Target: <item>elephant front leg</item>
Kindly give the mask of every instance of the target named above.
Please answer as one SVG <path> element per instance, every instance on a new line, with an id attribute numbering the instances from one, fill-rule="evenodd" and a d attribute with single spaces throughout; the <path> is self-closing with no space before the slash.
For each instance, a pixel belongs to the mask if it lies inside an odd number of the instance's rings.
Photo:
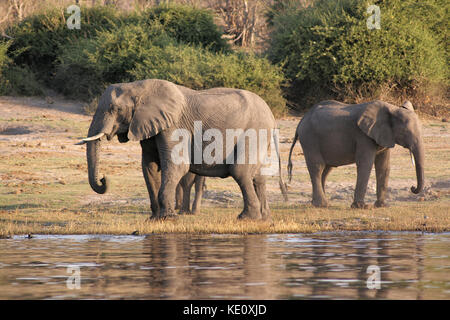
<path id="1" fill-rule="evenodd" d="M 376 155 L 375 160 L 375 165 L 377 188 L 377 199 L 374 205 L 376 207 L 384 207 L 388 206 L 386 202 L 387 194 L 388 182 L 390 170 L 390 150 L 388 149 L 383 152 Z"/>
<path id="2" fill-rule="evenodd" d="M 189 165 L 175 165 L 171 163 L 167 164 L 161 169 L 161 186 L 159 190 L 158 199 L 160 210 L 159 218 L 163 218 L 176 217 L 177 215 L 174 208 L 176 188 L 179 182 L 183 175 L 187 173 L 189 169 Z"/>
<path id="3" fill-rule="evenodd" d="M 155 162 L 153 162 L 147 157 L 143 155 L 142 160 L 142 168 L 143 174 L 146 184 L 150 200 L 150 204 L 152 213 L 152 218 L 157 218 L 159 215 L 159 211 L 158 194 L 160 187 L 161 182 L 160 178 L 161 178 L 159 169 L 159 165 Z"/>
<path id="4" fill-rule="evenodd" d="M 356 155 L 357 177 L 357 181 L 355 189 L 354 198 L 354 202 L 352 203 L 351 208 L 359 208 L 366 209 L 369 207 L 364 202 L 365 195 L 367 190 L 367 187 L 373 165 L 375 154 L 374 149 L 372 152 L 368 151 L 364 152 L 360 152 Z"/>

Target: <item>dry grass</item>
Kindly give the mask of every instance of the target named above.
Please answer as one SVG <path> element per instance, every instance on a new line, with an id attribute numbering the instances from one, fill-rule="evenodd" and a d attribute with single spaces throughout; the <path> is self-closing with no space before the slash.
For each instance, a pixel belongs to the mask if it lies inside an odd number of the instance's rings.
<path id="1" fill-rule="evenodd" d="M 354 210 L 340 206 L 324 209 L 319 209 L 308 206 L 276 207 L 273 211 L 272 221 L 237 221 L 236 216 L 236 209 L 218 208 L 206 208 L 199 214 L 195 216 L 188 215 L 180 216 L 176 219 L 163 221 L 154 221 L 148 220 L 148 215 L 130 212 L 105 211 L 93 212 L 26 210 L 4 211 L 0 212 L 0 235 L 4 237 L 15 234 L 126 234 L 185 233 L 203 234 L 208 233 L 235 234 L 270 233 L 304 233 L 334 231 L 357 231 L 372 230 L 446 232 L 450 230 L 450 220 L 447 207 L 437 203 L 432 205 L 426 204 L 414 204 L 390 209 Z"/>
<path id="2" fill-rule="evenodd" d="M 116 142 L 105 144 L 101 157 L 101 172 L 109 175 L 113 183 L 110 193 L 103 195 L 96 195 L 88 186 L 85 153 L 85 147 L 72 145 L 87 132 L 90 117 L 74 112 L 75 106 L 65 101 L 56 101 L 50 108 L 43 100 L 33 99 L 0 98 L 0 127 L 9 129 L 0 133 L 0 236 L 19 234 L 130 234 L 136 231 L 140 234 L 163 233 L 298 233 L 345 230 L 379 230 L 445 232 L 450 231 L 449 211 L 450 203 L 450 152 L 449 148 L 450 125 L 436 120 L 424 120 L 426 152 L 426 188 L 423 194 L 416 196 L 409 192 L 409 187 L 415 183 L 414 169 L 410 165 L 408 151 L 397 147 L 392 151 L 391 186 L 391 208 L 364 210 L 349 210 L 356 178 L 355 166 L 349 166 L 336 169 L 330 175 L 327 185 L 330 208 L 324 209 L 313 208 L 310 204 L 311 188 L 301 149 L 297 144 L 294 155 L 294 178 L 289 189 L 290 202 L 284 203 L 278 187 L 277 178 L 271 178 L 268 183 L 268 194 L 272 211 L 272 221 L 240 221 L 236 219 L 242 208 L 241 196 L 237 186 L 232 179 L 207 179 L 208 188 L 201 213 L 195 216 L 180 216 L 177 220 L 159 221 L 148 221 L 149 201 L 140 167 L 140 146 L 136 143 L 120 144 Z M 289 148 L 298 119 L 280 120 L 282 156 L 285 168 Z M 375 180 L 373 172 L 366 198 L 369 204 L 375 200 L 374 190 Z"/>

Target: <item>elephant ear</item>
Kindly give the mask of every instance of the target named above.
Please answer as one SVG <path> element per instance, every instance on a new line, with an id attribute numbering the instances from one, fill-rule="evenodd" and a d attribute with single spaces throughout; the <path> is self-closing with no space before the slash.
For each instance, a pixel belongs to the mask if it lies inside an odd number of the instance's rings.
<path id="1" fill-rule="evenodd" d="M 136 107 L 129 127 L 128 136 L 129 140 L 144 140 L 156 135 L 162 131 L 167 129 L 178 121 L 182 113 L 185 106 L 185 98 L 176 85 L 170 82 L 162 80 L 144 80 L 139 83 L 139 89 L 134 91 L 139 94 L 132 96 Z"/>
<path id="2" fill-rule="evenodd" d="M 377 144 L 386 148 L 390 148 L 394 147 L 395 143 L 393 131 L 391 125 L 390 119 L 391 115 L 390 108 L 385 104 L 381 102 L 377 101 L 378 102 L 369 103 L 364 111 L 359 118 L 357 122 L 359 128 L 366 134 L 371 138 L 376 141 Z"/>

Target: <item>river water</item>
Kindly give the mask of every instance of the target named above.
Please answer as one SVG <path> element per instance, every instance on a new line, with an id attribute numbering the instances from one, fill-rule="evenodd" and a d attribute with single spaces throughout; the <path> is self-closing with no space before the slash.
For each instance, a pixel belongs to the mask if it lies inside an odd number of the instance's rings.
<path id="1" fill-rule="evenodd" d="M 0 240 L 0 299 L 450 299 L 450 233 L 437 234 L 370 232 L 256 235 L 189 235 L 179 234 L 136 236 L 78 235 L 36 235 L 31 239 L 21 236 Z"/>

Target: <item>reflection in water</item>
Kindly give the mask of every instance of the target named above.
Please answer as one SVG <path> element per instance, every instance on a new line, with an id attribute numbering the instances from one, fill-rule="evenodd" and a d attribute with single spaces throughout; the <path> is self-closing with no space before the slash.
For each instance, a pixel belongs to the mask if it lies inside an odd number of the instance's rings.
<path id="1" fill-rule="evenodd" d="M 324 233 L 309 235 L 153 235 L 145 237 L 120 236 L 37 236 L 31 240 L 20 237 L 0 240 L 0 299 L 82 298 L 195 299 L 416 299 L 450 299 L 449 250 L 450 234 L 394 233 Z M 381 272 L 381 288 L 377 290 L 368 290 L 366 281 L 370 275 L 366 272 L 369 266 L 378 266 Z M 81 288 L 70 290 L 66 285 L 68 266 L 80 266 Z"/>

